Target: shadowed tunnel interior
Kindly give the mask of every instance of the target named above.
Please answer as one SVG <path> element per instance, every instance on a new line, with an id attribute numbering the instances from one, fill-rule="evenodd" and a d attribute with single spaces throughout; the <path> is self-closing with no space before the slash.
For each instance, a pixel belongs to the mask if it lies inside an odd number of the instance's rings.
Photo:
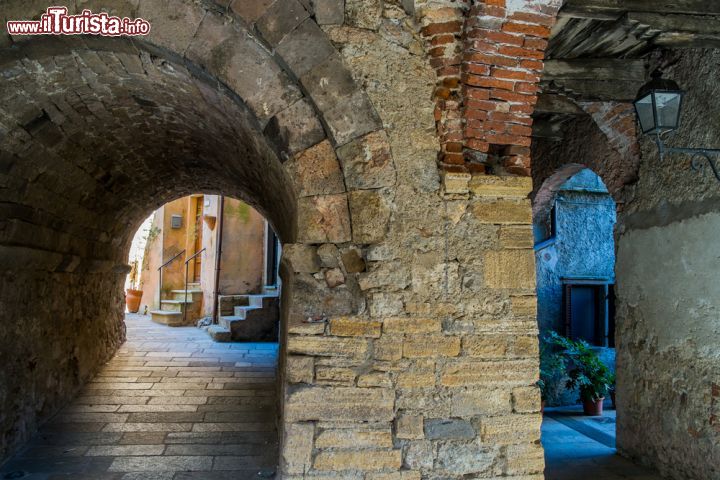
<path id="1" fill-rule="evenodd" d="M 0 203 L 0 255 L 4 262 L 0 279 L 0 305 L 6 319 L 21 319 L 0 323 L 0 358 L 4 366 L 0 375 L 0 428 L 9 434 L 0 438 L 0 458 L 24 441 L 40 420 L 55 412 L 105 359 L 109 358 L 124 338 L 122 286 L 127 272 L 126 260 L 133 233 L 148 214 L 170 200 L 196 192 L 217 193 L 244 199 L 268 218 L 283 241 L 292 241 L 295 234 L 295 208 L 293 190 L 279 160 L 261 132 L 261 126 L 236 95 L 198 68 L 138 43 L 119 39 L 79 39 L 60 41 L 35 40 L 0 50 Z"/>

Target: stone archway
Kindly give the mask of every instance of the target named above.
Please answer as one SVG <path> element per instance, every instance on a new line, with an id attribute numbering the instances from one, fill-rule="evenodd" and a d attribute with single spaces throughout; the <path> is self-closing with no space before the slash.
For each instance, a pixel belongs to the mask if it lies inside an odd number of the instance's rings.
<path id="1" fill-rule="evenodd" d="M 299 3 L 285 0 L 249 13 L 243 5 L 221 14 L 211 3 L 183 2 L 115 2 L 112 13 L 141 16 L 153 24 L 151 35 L 141 40 L 90 38 L 13 38 L 0 53 L 0 67 L 4 74 L 1 149 L 6 187 L 1 196 L 7 230 L 2 242 L 4 310 L 9 319 L 5 338 L 24 338 L 2 346 L 10 368 L 26 375 L 3 378 L 10 396 L 3 398 L 3 410 L 16 412 L 3 420 L 2 456 L 8 453 L 71 396 L 123 340 L 121 289 L 131 234 L 147 213 L 174 197 L 197 191 L 221 193 L 247 200 L 268 218 L 286 246 L 284 334 L 308 315 L 355 315 L 364 304 L 359 289 L 342 285 L 330 291 L 325 283 L 308 276 L 297 253 L 314 248 L 304 244 L 342 245 L 332 253 L 344 268 L 356 273 L 362 260 L 354 243 L 369 244 L 382 240 L 395 171 L 379 118 L 365 92 L 358 87 L 325 34 Z M 22 1 L 8 7 L 7 18 L 34 18 Z M 363 149 L 381 152 L 381 160 L 368 168 Z"/>

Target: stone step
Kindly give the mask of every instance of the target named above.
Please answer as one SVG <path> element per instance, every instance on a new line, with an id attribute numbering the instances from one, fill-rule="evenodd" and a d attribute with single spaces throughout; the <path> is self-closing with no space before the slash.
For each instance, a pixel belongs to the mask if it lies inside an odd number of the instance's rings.
<path id="1" fill-rule="evenodd" d="M 157 323 L 169 326 L 183 326 L 183 317 L 182 312 L 175 311 L 161 310 L 154 310 L 150 312 L 152 320 Z"/>
<path id="2" fill-rule="evenodd" d="M 203 295 L 203 291 L 199 289 L 188 289 L 187 296 L 188 300 L 196 301 L 200 299 Z M 183 300 L 185 297 L 185 289 L 179 289 L 177 290 L 171 290 L 170 293 L 172 295 L 172 299 L 177 300 Z"/>
<path id="3" fill-rule="evenodd" d="M 190 309 L 194 303 L 190 298 L 187 302 L 181 299 L 179 300 L 161 300 L 161 310 L 164 311 L 182 312 L 187 309 Z"/>
<path id="4" fill-rule="evenodd" d="M 228 342 L 232 341 L 232 335 L 230 330 L 220 325 L 212 325 L 207 328 L 207 333 L 214 341 L 219 342 Z"/>

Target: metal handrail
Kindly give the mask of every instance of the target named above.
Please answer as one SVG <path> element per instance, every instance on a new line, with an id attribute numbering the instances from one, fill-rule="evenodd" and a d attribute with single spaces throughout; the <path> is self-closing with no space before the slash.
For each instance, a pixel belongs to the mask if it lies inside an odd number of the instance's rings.
<path id="1" fill-rule="evenodd" d="M 159 267 L 158 266 L 159 277 L 159 281 L 158 288 L 160 295 L 160 300 L 162 303 L 162 269 L 172 262 L 177 258 L 185 253 L 186 250 L 183 250 L 177 254 L 163 264 Z"/>
<path id="2" fill-rule="evenodd" d="M 185 286 L 184 299 L 182 308 L 183 312 L 183 325 L 186 321 L 187 309 L 187 304 L 188 282 L 188 274 L 189 262 L 207 249 L 203 248 L 197 252 L 190 257 L 185 260 Z"/>

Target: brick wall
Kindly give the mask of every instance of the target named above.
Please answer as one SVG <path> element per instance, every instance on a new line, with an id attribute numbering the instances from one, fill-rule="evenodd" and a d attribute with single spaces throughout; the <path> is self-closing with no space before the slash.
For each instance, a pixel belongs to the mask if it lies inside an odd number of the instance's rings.
<path id="1" fill-rule="evenodd" d="M 447 172 L 494 173 L 507 173 L 525 176 L 530 176 L 532 119 L 547 41 L 559 7 L 559 2 L 553 0 L 541 1 L 486 0 L 459 4 L 453 8 L 445 6 L 424 12 L 422 33 L 426 39 L 431 65 L 437 70 L 438 84 L 435 91 L 436 107 L 435 116 L 442 147 L 439 162 L 441 169 Z"/>

